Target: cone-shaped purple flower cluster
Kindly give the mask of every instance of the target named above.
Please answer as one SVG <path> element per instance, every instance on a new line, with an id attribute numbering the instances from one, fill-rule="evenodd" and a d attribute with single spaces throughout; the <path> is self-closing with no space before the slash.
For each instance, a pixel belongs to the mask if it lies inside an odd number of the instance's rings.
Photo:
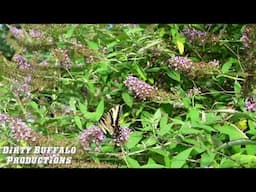
<path id="1" fill-rule="evenodd" d="M 17 39 L 21 39 L 25 37 L 24 34 L 23 30 L 21 29 L 19 29 L 15 27 L 11 26 L 10 28 L 10 32 L 12 36 L 16 37 Z"/>
<path id="2" fill-rule="evenodd" d="M 17 63 L 19 69 L 28 70 L 32 69 L 31 68 L 31 65 L 28 63 L 27 62 L 25 58 L 21 55 L 17 54 L 16 53 L 13 57 L 13 61 Z"/>
<path id="3" fill-rule="evenodd" d="M 17 139 L 18 141 L 21 140 L 27 140 L 31 138 L 32 136 L 31 132 L 33 131 L 23 122 L 19 119 L 12 119 L 10 123 L 10 128 L 12 129 L 12 133 L 13 137 Z M 35 141 L 36 137 L 32 138 L 32 141 Z"/>
<path id="4" fill-rule="evenodd" d="M 59 61 L 59 65 L 63 68 L 67 70 L 70 70 L 71 68 L 71 60 L 68 54 L 68 51 L 66 50 L 59 49 L 55 49 L 55 53 Z"/>
<path id="5" fill-rule="evenodd" d="M 246 27 L 242 35 L 241 40 L 245 48 L 248 48 L 246 49 L 250 48 L 251 43 L 250 38 L 251 28 L 250 27 Z"/>
<path id="6" fill-rule="evenodd" d="M 247 98 L 245 102 L 245 107 L 247 111 L 256 112 L 256 99 L 252 97 L 248 98 Z"/>
<path id="7" fill-rule="evenodd" d="M 25 99 L 29 99 L 31 95 L 31 90 L 32 92 L 30 85 L 29 85 L 31 81 L 31 76 L 27 76 L 24 78 L 24 82 L 21 82 L 23 83 L 17 81 L 16 79 L 15 82 L 15 83 L 13 87 L 13 91 L 16 95 L 20 97 L 24 97 Z"/>
<path id="8" fill-rule="evenodd" d="M 37 140 L 38 134 L 35 132 L 25 124 L 22 120 L 17 118 L 13 118 L 9 116 L 4 114 L 0 114 L 0 125 L 2 125 L 8 123 L 10 128 L 11 128 L 12 137 L 20 141 L 22 140 L 35 142 Z"/>
<path id="9" fill-rule="evenodd" d="M 208 38 L 209 34 L 207 32 L 203 32 L 195 29 L 187 28 L 183 30 L 183 34 L 187 37 L 190 43 L 198 42 L 200 46 L 201 45 L 204 45 L 206 42 Z"/>
<path id="10" fill-rule="evenodd" d="M 121 131 L 120 135 L 116 137 L 113 139 L 116 145 L 119 146 L 127 142 L 128 140 L 128 138 L 131 133 L 131 129 L 123 127 L 121 127 Z"/>
<path id="11" fill-rule="evenodd" d="M 34 38 L 38 40 L 42 39 L 44 37 L 42 33 L 40 31 L 33 29 L 28 31 L 30 32 L 29 33 L 30 37 Z"/>
<path id="12" fill-rule="evenodd" d="M 9 116 L 4 114 L 0 114 L 0 125 L 2 125 L 8 122 L 10 122 L 10 120 Z"/>
<path id="13" fill-rule="evenodd" d="M 219 61 L 216 60 L 208 62 L 194 62 L 190 59 L 186 57 L 176 56 L 174 57 L 173 57 L 168 60 L 170 69 L 171 68 L 174 68 L 174 70 L 184 73 L 193 79 L 196 78 L 200 77 L 205 76 L 208 74 L 212 74 L 214 72 L 218 70 L 219 66 Z"/>
<path id="14" fill-rule="evenodd" d="M 137 77 L 129 76 L 128 77 L 124 82 L 124 83 L 129 89 L 131 91 L 134 93 L 135 93 L 136 97 L 140 99 L 145 100 L 148 98 L 152 97 L 152 96 L 157 90 L 158 89 L 140 80 Z"/>
<path id="15" fill-rule="evenodd" d="M 193 61 L 187 57 L 186 57 L 177 56 L 173 57 L 168 60 L 171 68 L 173 68 L 177 71 L 186 72 L 184 73 L 189 73 L 193 67 Z"/>
<path id="16" fill-rule="evenodd" d="M 95 144 L 96 146 L 94 150 L 97 151 L 99 151 L 100 147 L 99 149 L 100 143 L 102 143 L 104 141 L 105 137 L 103 133 L 100 128 L 99 128 L 95 126 L 92 126 L 88 128 L 84 130 L 85 131 L 81 134 L 79 139 L 84 149 L 84 150 L 88 151 L 92 150 L 91 145 L 91 144 Z"/>

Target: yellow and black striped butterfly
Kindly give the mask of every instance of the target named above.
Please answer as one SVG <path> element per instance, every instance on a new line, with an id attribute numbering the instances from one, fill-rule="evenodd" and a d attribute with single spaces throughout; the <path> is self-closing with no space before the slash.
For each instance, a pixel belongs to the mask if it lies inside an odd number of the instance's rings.
<path id="1" fill-rule="evenodd" d="M 121 127 L 119 123 L 120 114 L 122 109 L 121 105 L 116 105 L 115 107 L 111 108 L 111 110 L 101 117 L 100 121 L 99 121 L 98 125 L 104 133 L 105 134 L 110 134 L 115 139 L 117 139 L 121 134 Z"/>

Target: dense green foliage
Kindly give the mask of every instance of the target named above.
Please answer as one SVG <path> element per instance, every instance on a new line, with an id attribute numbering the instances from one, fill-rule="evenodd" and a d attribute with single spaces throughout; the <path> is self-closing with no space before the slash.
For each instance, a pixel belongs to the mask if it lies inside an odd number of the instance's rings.
<path id="1" fill-rule="evenodd" d="M 255 95 L 256 49 L 256 26 L 235 24 L 132 24 L 97 24 L 34 25 L 24 24 L 22 25 L 1 25 L 0 35 L 0 146 L 77 146 L 77 151 L 69 167 L 118 167 L 141 168 L 201 168 L 256 167 L 256 120 L 255 116 L 256 106 Z M 98 123 L 103 114 L 118 104 L 123 106 L 120 121 L 121 126 L 129 128 L 132 132 L 120 147 L 114 147 L 111 136 L 107 135 L 103 141 L 89 143 L 90 150 L 85 150 L 81 141 L 81 134 Z M 36 165 L 7 165 L 5 154 L 0 154 L 0 167 L 33 167 Z M 30 137 L 18 135 L 25 130 L 29 131 Z M 53 165 L 43 165 L 48 168 Z M 54 165 L 59 167 L 64 165 Z"/>

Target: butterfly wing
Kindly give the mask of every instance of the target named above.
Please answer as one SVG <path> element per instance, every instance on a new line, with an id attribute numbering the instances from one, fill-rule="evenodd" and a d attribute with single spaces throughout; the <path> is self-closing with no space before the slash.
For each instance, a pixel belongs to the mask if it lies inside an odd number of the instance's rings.
<path id="1" fill-rule="evenodd" d="M 98 125 L 106 135 L 107 131 L 110 135 L 112 135 L 117 132 L 117 128 L 119 131 L 119 120 L 121 111 L 121 107 L 122 106 L 118 105 L 114 107 L 101 118 Z"/>
<path id="2" fill-rule="evenodd" d="M 119 126 L 119 120 L 121 111 L 121 107 L 122 106 L 118 105 L 116 106 L 111 109 L 112 119 L 112 126 L 115 127 Z"/>
<path id="3" fill-rule="evenodd" d="M 112 126 L 112 120 L 110 112 L 107 112 L 100 120 L 98 124 L 101 129 L 104 133 L 105 135 L 107 132 L 111 135 L 113 134 L 114 130 Z"/>

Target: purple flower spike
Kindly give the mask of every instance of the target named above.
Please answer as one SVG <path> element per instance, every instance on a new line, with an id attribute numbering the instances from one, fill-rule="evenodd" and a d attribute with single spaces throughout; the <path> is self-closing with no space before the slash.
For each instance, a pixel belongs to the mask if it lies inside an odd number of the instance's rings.
<path id="1" fill-rule="evenodd" d="M 252 97 L 248 98 L 247 98 L 245 102 L 245 107 L 247 111 L 249 111 L 256 112 L 256 99 Z"/>
<path id="2" fill-rule="evenodd" d="M 93 143 L 96 144 L 96 148 L 94 150 L 98 151 L 99 149 L 99 145 L 104 141 L 105 137 L 103 133 L 99 128 L 95 126 L 90 126 L 92 127 L 87 128 L 81 135 L 79 139 L 84 149 L 84 150 L 88 151 L 92 150 L 91 149 L 90 145 Z"/>
<path id="3" fill-rule="evenodd" d="M 153 93 L 158 89 L 142 81 L 135 77 L 131 76 L 129 76 L 124 82 L 124 83 L 129 89 L 131 91 L 134 93 L 135 93 L 136 97 L 140 99 L 145 100 L 150 97 L 151 97 Z"/>

